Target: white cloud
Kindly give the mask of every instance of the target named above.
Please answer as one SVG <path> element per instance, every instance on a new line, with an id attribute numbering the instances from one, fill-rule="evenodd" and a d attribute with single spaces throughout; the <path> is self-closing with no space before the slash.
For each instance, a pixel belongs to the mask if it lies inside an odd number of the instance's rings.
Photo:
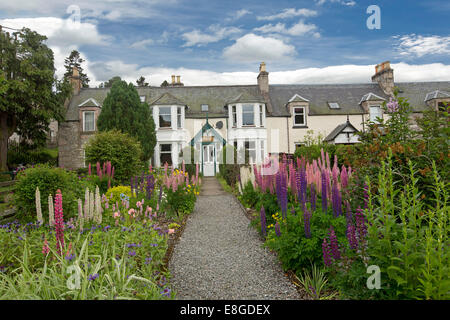
<path id="1" fill-rule="evenodd" d="M 294 46 L 286 44 L 281 40 L 270 37 L 263 37 L 250 33 L 236 40 L 234 44 L 224 49 L 223 55 L 226 59 L 234 61 L 247 62 L 269 61 L 273 60 L 290 58 L 292 56 L 296 53 Z"/>
<path id="2" fill-rule="evenodd" d="M 158 15 L 154 5 L 161 3 L 175 3 L 179 0 L 94 0 L 79 0 L 75 1 L 71 0 L 60 0 L 56 1 L 42 0 L 15 0 L 13 1 L 0 1 L 0 10 L 10 13 L 27 12 L 32 12 L 36 15 L 61 16 L 66 15 L 66 9 L 71 5 L 77 5 L 80 9 L 82 18 L 98 18 L 115 21 L 119 19 L 134 18 L 148 18 Z"/>
<path id="3" fill-rule="evenodd" d="M 244 16 L 252 13 L 252 12 L 246 9 L 241 9 L 236 12 L 235 18 L 238 19 L 242 18 Z"/>
<path id="4" fill-rule="evenodd" d="M 216 25 L 213 25 L 208 28 L 209 33 L 205 33 L 196 29 L 192 31 L 185 33 L 182 36 L 186 42 L 182 47 L 188 47 L 197 45 L 198 46 L 204 45 L 210 43 L 217 42 L 231 35 L 236 34 L 241 32 L 241 29 L 234 27 L 220 27 Z"/>
<path id="5" fill-rule="evenodd" d="M 169 81 L 172 74 L 181 75 L 183 83 L 188 86 L 199 85 L 253 85 L 257 83 L 258 68 L 259 64 L 255 63 L 255 72 L 244 71 L 240 72 L 217 72 L 205 70 L 181 68 L 169 68 L 147 67 L 140 68 L 137 64 L 126 64 L 121 61 L 111 61 L 107 62 L 95 63 L 88 65 L 94 74 L 87 74 L 93 79 L 100 79 L 91 84 L 98 85 L 102 81 L 108 80 L 113 76 L 118 75 L 128 82 L 134 82 L 141 74 L 154 86 L 158 86 L 165 80 Z M 371 83 L 371 77 L 374 73 L 374 65 L 347 65 L 331 66 L 320 68 L 309 68 L 281 71 L 271 71 L 268 63 L 269 79 L 270 84 L 315 84 Z M 421 81 L 450 81 L 450 65 L 445 65 L 440 63 L 419 65 L 412 65 L 404 63 L 392 64 L 396 82 Z"/>
<path id="6" fill-rule="evenodd" d="M 314 1 L 318 4 L 316 5 L 322 5 L 327 2 L 334 3 L 338 3 L 342 5 L 349 6 L 353 7 L 352 6 L 356 5 L 356 2 L 352 0 L 347 1 L 343 0 L 316 0 Z"/>
<path id="7" fill-rule="evenodd" d="M 405 56 L 414 56 L 421 57 L 425 55 L 434 54 L 450 54 L 450 36 L 439 36 L 435 35 L 429 36 L 425 36 L 413 34 L 409 35 L 394 37 L 399 39 L 399 43 L 397 49 L 400 55 Z"/>
<path id="8" fill-rule="evenodd" d="M 307 17 L 315 16 L 317 15 L 317 11 L 304 8 L 300 9 L 290 8 L 286 8 L 288 9 L 285 9 L 281 12 L 277 14 L 268 16 L 259 16 L 258 15 L 257 20 L 267 20 L 269 21 L 279 19 L 284 19 L 296 17 L 300 16 Z"/>
<path id="9" fill-rule="evenodd" d="M 145 49 L 146 47 L 151 45 L 154 44 L 154 40 L 152 39 L 146 39 L 139 41 L 135 42 L 129 46 L 132 48 L 139 49 Z"/>
<path id="10" fill-rule="evenodd" d="M 283 23 L 277 23 L 276 25 L 268 24 L 261 27 L 255 28 L 254 31 L 258 31 L 264 33 L 278 33 L 285 34 L 293 36 L 299 36 L 307 34 L 311 34 L 315 37 L 320 37 L 320 33 L 315 30 L 317 30 L 317 26 L 313 24 L 309 24 L 302 22 L 304 21 L 300 21 L 295 24 L 290 28 L 286 28 L 286 25 Z"/>
<path id="11" fill-rule="evenodd" d="M 72 50 L 76 50 L 80 51 L 79 47 L 83 45 L 107 45 L 111 40 L 109 36 L 101 35 L 98 31 L 96 25 L 89 23 L 72 24 L 69 20 L 52 17 L 40 17 L 36 18 L 1 19 L 0 24 L 9 27 L 19 29 L 26 27 L 48 37 L 47 44 L 54 52 L 54 61 L 57 76 L 61 78 L 65 72 L 64 67 L 64 59 L 69 55 Z M 87 62 L 83 67 L 87 73 L 88 70 Z M 83 59 L 87 58 L 80 52 Z"/>

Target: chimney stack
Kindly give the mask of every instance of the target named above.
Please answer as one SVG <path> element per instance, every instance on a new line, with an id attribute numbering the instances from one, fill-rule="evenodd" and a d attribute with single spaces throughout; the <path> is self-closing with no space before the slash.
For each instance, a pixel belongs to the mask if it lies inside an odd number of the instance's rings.
<path id="1" fill-rule="evenodd" d="M 73 95 L 78 95 L 80 91 L 82 86 L 81 79 L 79 75 L 79 71 L 77 67 L 73 66 L 75 67 L 72 67 L 72 74 L 73 75 L 69 76 L 69 82 L 71 85 L 73 89 Z"/>
<path id="2" fill-rule="evenodd" d="M 392 96 L 394 91 L 394 85 L 395 87 L 394 80 L 393 70 L 390 66 L 390 61 L 385 61 L 375 66 L 375 73 L 372 77 L 372 82 L 377 82 L 385 94 Z"/>
<path id="3" fill-rule="evenodd" d="M 172 85 L 176 84 L 175 83 L 175 75 L 170 76 L 172 77 Z"/>
<path id="4" fill-rule="evenodd" d="M 258 85 L 260 90 L 262 94 L 266 93 L 266 95 L 269 91 L 269 81 L 268 77 L 269 73 L 266 70 L 266 66 L 265 62 L 262 62 L 260 65 L 259 71 L 260 71 L 258 76 L 257 79 Z"/>

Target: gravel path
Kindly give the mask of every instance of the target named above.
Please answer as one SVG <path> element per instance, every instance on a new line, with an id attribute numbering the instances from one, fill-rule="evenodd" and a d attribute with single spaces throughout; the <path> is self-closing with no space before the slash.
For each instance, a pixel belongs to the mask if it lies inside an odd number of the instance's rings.
<path id="1" fill-rule="evenodd" d="M 182 236 L 175 247 L 169 267 L 172 277 L 172 287 L 177 293 L 177 299 L 209 300 L 214 299 L 300 299 L 296 289 L 284 274 L 276 257 L 266 249 L 262 247 L 262 243 L 256 231 L 250 227 L 249 222 L 237 201 L 233 196 L 225 192 L 215 178 L 204 178 L 201 193 L 197 201 L 194 213 L 190 216 Z"/>

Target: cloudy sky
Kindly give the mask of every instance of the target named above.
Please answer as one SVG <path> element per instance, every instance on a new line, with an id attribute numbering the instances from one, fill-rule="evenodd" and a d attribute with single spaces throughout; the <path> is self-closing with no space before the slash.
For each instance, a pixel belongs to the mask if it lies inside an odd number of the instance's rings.
<path id="1" fill-rule="evenodd" d="M 270 83 L 342 83 L 369 82 L 376 63 L 390 60 L 395 72 L 395 81 L 417 81 L 450 80 L 450 27 L 448 23 L 450 4 L 449 0 L 373 0 L 369 1 L 357 0 L 244 0 L 238 1 L 192 0 L 0 0 L 0 25 L 17 29 L 25 26 L 47 36 L 47 43 L 54 51 L 57 75 L 63 75 L 63 61 L 73 48 L 79 50 L 86 61 L 84 66 L 93 87 L 117 74 L 128 81 L 135 81 L 141 74 L 153 85 L 159 85 L 173 74 L 180 75 L 185 85 L 255 84 L 260 61 L 265 61 L 270 75 Z M 366 11 L 371 4 L 379 5 L 381 15 L 381 29 L 368 29 L 366 21 L 372 15 Z"/>

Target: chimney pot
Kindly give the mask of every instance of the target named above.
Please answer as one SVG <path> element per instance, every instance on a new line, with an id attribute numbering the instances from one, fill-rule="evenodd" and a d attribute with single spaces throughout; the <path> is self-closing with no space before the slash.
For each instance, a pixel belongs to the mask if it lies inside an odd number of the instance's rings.
<path id="1" fill-rule="evenodd" d="M 260 72 L 266 72 L 266 66 L 265 62 L 262 62 L 260 65 Z"/>
<path id="2" fill-rule="evenodd" d="M 175 75 L 170 76 L 172 77 L 172 84 L 175 84 Z"/>
<path id="3" fill-rule="evenodd" d="M 178 84 L 182 83 L 180 81 L 180 77 L 182 77 L 178 75 L 177 78 L 177 84 Z"/>

